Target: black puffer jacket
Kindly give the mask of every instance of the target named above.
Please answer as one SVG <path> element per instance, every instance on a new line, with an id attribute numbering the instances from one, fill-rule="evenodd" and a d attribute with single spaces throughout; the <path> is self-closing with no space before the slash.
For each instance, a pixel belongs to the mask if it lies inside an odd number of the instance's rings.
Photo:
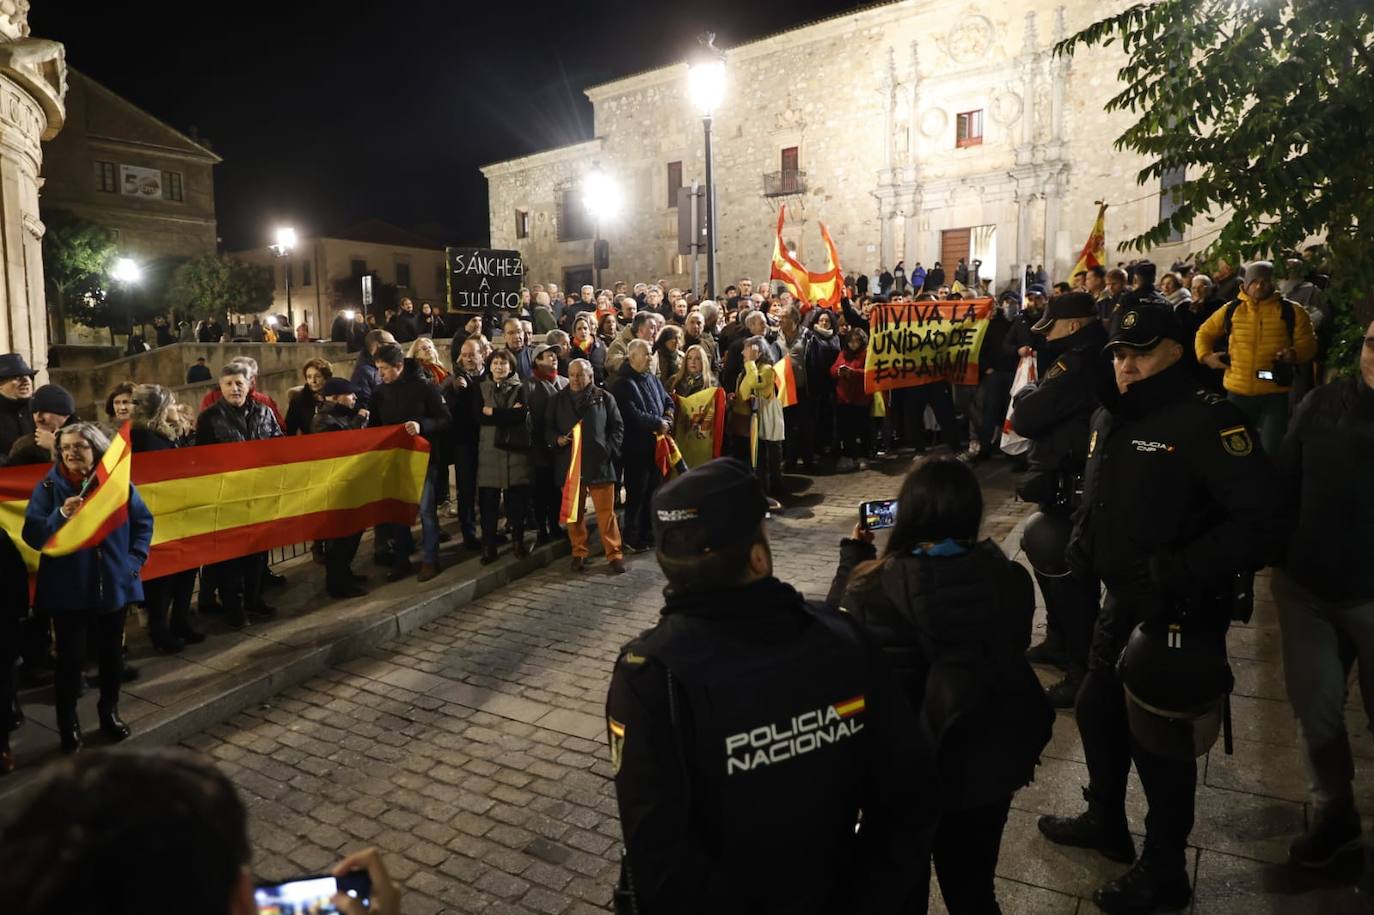
<path id="1" fill-rule="evenodd" d="M 1374 477 L 1370 470 L 1370 455 L 1374 453 L 1374 391 L 1356 376 L 1314 389 L 1299 405 L 1278 457 L 1278 464 L 1293 497 L 1299 500 L 1297 526 L 1288 548 L 1284 570 L 1309 590 L 1327 600 L 1374 600 Z"/>
<path id="2" fill-rule="evenodd" d="M 963 555 L 946 557 L 908 556 L 887 560 L 880 569 L 849 585 L 853 567 L 877 555 L 872 544 L 847 539 L 841 543 L 841 559 L 828 599 L 860 620 L 885 651 L 931 745 L 936 747 L 940 805 L 945 810 L 965 809 L 1001 800 L 1032 780 L 1040 754 L 1050 737 L 1054 714 L 1035 675 L 1023 656 L 1030 641 L 1035 592 L 1028 571 L 1009 560 L 992 541 L 984 541 Z"/>
<path id="3" fill-rule="evenodd" d="M 338 403 L 326 401 L 312 417 L 309 432 L 316 433 L 357 430 L 366 426 L 367 419 L 359 415 L 356 408 L 350 408 Z"/>
<path id="4" fill-rule="evenodd" d="M 197 421 L 196 440 L 197 445 L 207 445 L 267 439 L 282 436 L 283 432 L 270 408 L 250 397 L 242 407 L 235 407 L 224 399 L 217 400 L 201 413 Z"/>
<path id="5" fill-rule="evenodd" d="M 17 440 L 23 436 L 33 433 L 35 428 L 33 421 L 29 399 L 16 399 L 0 396 L 0 466 L 3 466 L 7 456 Z"/>
<path id="6" fill-rule="evenodd" d="M 420 425 L 420 434 L 436 445 L 439 436 L 446 433 L 452 421 L 438 388 L 415 359 L 405 358 L 401 376 L 392 382 L 381 384 L 371 394 L 369 425 L 376 427 L 414 421 Z"/>

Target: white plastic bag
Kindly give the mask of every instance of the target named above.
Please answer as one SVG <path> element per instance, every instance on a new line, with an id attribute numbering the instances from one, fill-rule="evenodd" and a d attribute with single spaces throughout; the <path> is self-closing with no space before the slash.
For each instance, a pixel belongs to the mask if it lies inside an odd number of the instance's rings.
<path id="1" fill-rule="evenodd" d="M 1000 443 L 1000 450 L 1007 455 L 1021 455 L 1029 449 L 1031 441 L 1017 434 L 1012 427 L 1012 420 L 1015 399 L 1018 392 L 1037 381 L 1036 358 L 1033 354 L 1021 357 L 1011 388 L 1011 401 L 1002 428 Z"/>

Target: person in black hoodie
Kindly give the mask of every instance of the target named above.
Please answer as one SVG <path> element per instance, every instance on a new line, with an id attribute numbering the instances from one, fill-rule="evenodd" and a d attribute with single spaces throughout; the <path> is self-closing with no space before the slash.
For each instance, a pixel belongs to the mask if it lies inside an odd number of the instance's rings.
<path id="1" fill-rule="evenodd" d="M 922 461 L 907 475 L 898 498 L 897 519 L 879 559 L 872 531 L 857 526 L 851 539 L 841 541 L 840 562 L 826 602 L 849 611 L 881 646 L 934 754 L 936 783 L 931 795 L 939 811 L 930 851 L 946 906 L 951 915 L 999 913 L 993 883 L 1001 839 L 1014 792 L 1031 781 L 1041 752 L 1050 739 L 1054 715 L 1024 654 L 1029 642 L 1035 601 L 1031 577 L 989 540 L 979 540 L 984 500 L 973 471 L 955 458 L 940 457 Z M 911 862 L 929 883 L 927 862 Z"/>
<path id="2" fill-rule="evenodd" d="M 1374 631 L 1374 564 L 1370 564 L 1370 544 L 1374 542 L 1374 476 L 1369 473 L 1369 456 L 1374 449 L 1374 322 L 1364 334 L 1358 374 L 1315 388 L 1300 404 L 1276 460 L 1299 513 L 1284 563 L 1271 577 L 1272 592 L 1279 611 L 1288 697 L 1301 725 L 1302 746 L 1311 775 L 1313 812 L 1308 830 L 1290 848 L 1290 862 L 1314 870 L 1332 863 L 1342 851 L 1357 847 L 1363 830 L 1352 787 L 1356 771 L 1345 722 L 1351 661 L 1358 658 L 1365 716 L 1374 722 L 1374 689 L 1365 673 L 1374 673 L 1371 636 Z M 1374 891 L 1374 851 L 1366 839 L 1361 889 Z"/>
<path id="3" fill-rule="evenodd" d="M 368 420 L 359 414 L 356 403 L 356 392 L 351 382 L 342 378 L 331 378 L 324 382 L 321 392 L 324 401 L 312 418 L 309 431 L 313 434 L 362 429 Z M 362 596 L 368 592 L 361 584 L 365 577 L 352 573 L 351 564 L 357 552 L 362 531 L 323 541 L 324 561 L 326 568 L 326 591 L 329 596 L 340 599 Z"/>
<path id="4" fill-rule="evenodd" d="M 457 515 L 461 524 L 463 546 L 470 551 L 480 551 L 481 545 L 476 526 L 476 509 L 478 497 L 477 475 L 482 398 L 479 386 L 487 378 L 480 338 L 471 336 L 460 345 L 454 363 L 454 372 L 444 383 L 442 394 L 451 416 L 449 443 L 454 462 L 457 497 Z"/>
<path id="5" fill-rule="evenodd" d="M 1010 391 L 1017 364 L 1015 354 L 1009 354 L 1003 345 L 1012 326 L 1011 319 L 1015 312 L 1014 302 L 1009 302 L 1004 298 L 1002 305 L 993 309 L 979 353 L 978 364 L 981 377 L 971 410 L 976 418 L 976 429 L 979 445 L 975 460 L 987 460 L 995 452 L 1008 407 Z"/>
<path id="6" fill-rule="evenodd" d="M 1088 451 L 1090 420 L 1098 405 L 1094 383 L 1107 335 L 1098 318 L 1095 300 L 1087 293 L 1068 293 L 1049 301 L 1044 318 L 1031 329 L 1045 338 L 1038 355 L 1050 365 L 1037 384 L 1029 386 L 1017 394 L 1011 419 L 1014 432 L 1032 441 L 1029 457 L 1030 474 L 1017 490 L 1023 500 L 1038 503 L 1042 514 L 1034 531 L 1029 525 L 1023 542 L 1045 600 L 1047 611 L 1047 639 L 1030 654 L 1031 661 L 1054 664 L 1067 672 L 1064 679 L 1050 688 L 1050 699 L 1057 708 L 1072 708 L 1087 669 L 1088 651 L 1099 606 L 1100 583 L 1072 572 L 1066 562 L 1067 540 Z"/>
<path id="7" fill-rule="evenodd" d="M 169 654 L 179 652 L 188 644 L 197 644 L 205 640 L 205 635 L 193 626 L 190 619 L 192 594 L 198 569 L 193 568 L 143 581 L 150 639 L 158 651 Z M 132 393 L 133 410 L 130 431 L 130 445 L 133 453 L 175 449 L 194 442 L 194 423 L 170 390 L 154 384 L 143 384 L 135 387 Z"/>
<path id="8" fill-rule="evenodd" d="M 396 343 L 387 343 L 377 349 L 374 358 L 382 384 L 373 391 L 368 422 L 373 427 L 401 424 L 410 435 L 422 435 L 433 444 L 448 431 L 452 417 L 445 407 L 440 391 L 417 361 L 405 357 L 403 349 Z M 440 540 L 436 496 L 439 475 L 445 466 L 437 453 L 439 449 L 432 447 L 421 495 L 419 511 L 422 534 L 422 561 L 416 580 L 422 583 L 434 578 L 439 572 L 438 552 Z M 389 524 L 381 526 L 388 530 L 394 549 L 394 562 L 387 581 L 398 581 L 414 571 L 409 558 L 414 546 L 410 525 Z"/>

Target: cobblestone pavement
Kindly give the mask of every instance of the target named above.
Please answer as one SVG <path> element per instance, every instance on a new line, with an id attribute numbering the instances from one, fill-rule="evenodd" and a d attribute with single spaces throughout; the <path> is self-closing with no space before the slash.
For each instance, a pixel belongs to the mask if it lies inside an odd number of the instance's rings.
<path id="1" fill-rule="evenodd" d="M 612 576 L 601 561 L 576 578 L 562 561 L 492 593 L 360 658 L 341 665 L 184 742 L 214 758 L 238 785 L 249 807 L 257 875 L 268 880 L 321 871 L 350 849 L 376 844 L 405 888 L 407 913 L 585 913 L 605 911 L 617 870 L 619 831 L 601 713 L 617 648 L 655 620 L 663 578 L 650 554 L 630 557 L 628 575 Z M 1198 889 L 1193 912 L 1320 913 L 1359 911 L 1347 886 L 1297 882 L 1281 867 L 1288 841 L 1304 826 L 1306 796 L 1293 719 L 1283 698 L 1275 614 L 1262 584 L 1256 620 L 1231 635 L 1236 675 L 1236 754 L 1227 758 L 1218 747 L 1200 766 L 1198 817 L 1191 860 Z M 1078 811 L 1086 776 L 1073 719 L 1062 713 L 1035 783 L 1018 794 L 1007 827 L 999 870 L 999 893 L 1006 913 L 1088 913 L 1092 888 L 1125 870 L 1086 852 L 1057 848 L 1040 839 L 1034 824 L 1037 814 Z M 837 539 L 852 527 L 860 499 L 892 497 L 909 462 L 893 460 L 861 474 L 791 481 L 808 487 L 770 528 L 778 574 L 815 598 L 825 595 L 835 565 Z M 1029 512 L 1009 498 L 1014 479 L 1004 466 L 982 468 L 988 504 L 985 534 L 1001 542 Z M 1374 757 L 1374 746 L 1351 705 L 1351 729 L 1361 761 Z M 1135 784 L 1129 802 L 1133 829 L 1143 832 L 1143 800 Z M 1356 785 L 1361 798 L 1374 798 L 1374 781 L 1365 774 Z"/>

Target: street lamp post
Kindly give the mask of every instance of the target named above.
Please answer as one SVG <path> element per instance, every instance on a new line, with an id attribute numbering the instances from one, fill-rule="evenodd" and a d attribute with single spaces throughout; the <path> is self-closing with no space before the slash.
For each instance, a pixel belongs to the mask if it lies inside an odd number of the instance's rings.
<path id="1" fill-rule="evenodd" d="M 125 301 L 128 317 L 128 341 L 125 348 L 132 354 L 132 341 L 134 325 L 133 294 L 132 289 L 141 279 L 141 267 L 131 258 L 123 257 L 117 259 L 111 272 L 112 278 L 121 284 L 124 291 Z M 114 344 L 112 328 L 111 330 L 111 343 Z"/>
<path id="2" fill-rule="evenodd" d="M 594 235 L 593 258 L 594 282 L 597 293 L 601 288 L 601 269 L 600 265 L 601 229 L 603 216 L 614 216 L 618 211 L 621 203 L 619 189 L 615 183 L 595 161 L 584 179 L 584 203 L 594 222 Z"/>
<path id="3" fill-rule="evenodd" d="M 705 146 L 705 179 L 707 198 L 706 227 L 707 269 L 707 288 L 710 295 L 716 295 L 717 260 L 716 255 L 716 196 L 713 173 L 712 127 L 714 114 L 723 100 L 725 92 L 725 62 L 723 53 L 714 46 L 714 32 L 702 36 L 701 43 L 689 65 L 688 80 L 689 95 L 693 103 L 702 114 Z"/>
<path id="4" fill-rule="evenodd" d="M 285 258 L 284 274 L 288 325 L 288 329 L 294 328 L 294 318 L 291 301 L 291 263 L 288 257 L 298 241 L 294 228 L 288 227 L 281 227 L 276 230 L 276 243 L 269 247 L 278 258 Z"/>

